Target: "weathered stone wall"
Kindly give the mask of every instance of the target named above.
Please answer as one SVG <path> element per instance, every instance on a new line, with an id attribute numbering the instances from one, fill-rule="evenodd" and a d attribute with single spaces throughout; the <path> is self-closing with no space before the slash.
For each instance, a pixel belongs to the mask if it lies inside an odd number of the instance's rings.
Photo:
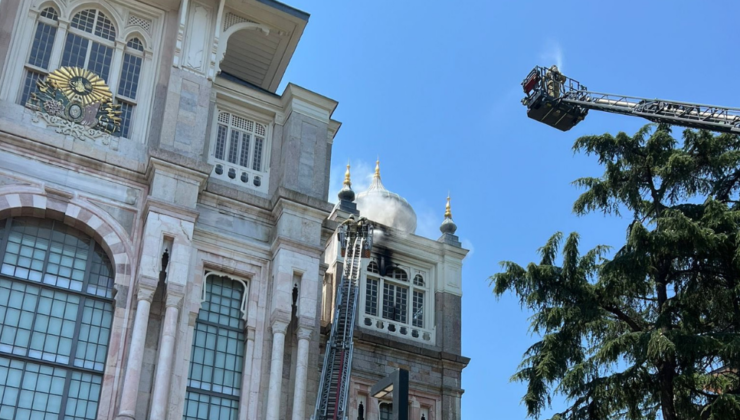
<path id="1" fill-rule="evenodd" d="M 278 182 L 271 182 L 271 194 L 280 186 L 321 200 L 326 200 L 328 195 L 331 146 L 327 140 L 328 136 L 328 124 L 297 112 L 292 112 L 285 123 L 276 134 L 280 133 L 279 142 L 274 142 L 272 163 L 272 179 Z"/>
<path id="2" fill-rule="evenodd" d="M 428 413 L 427 420 L 461 420 L 459 401 L 462 394 L 461 383 L 461 372 L 470 360 L 459 355 L 425 348 L 411 342 L 403 342 L 396 339 L 391 339 L 356 328 L 355 333 L 355 345 L 352 368 L 352 384 L 350 388 L 350 418 L 356 418 L 359 402 L 362 401 L 369 419 L 377 418 L 377 407 L 378 401 L 369 395 L 370 388 L 379 380 L 398 369 L 409 370 L 410 405 L 409 409 L 418 412 Z"/>

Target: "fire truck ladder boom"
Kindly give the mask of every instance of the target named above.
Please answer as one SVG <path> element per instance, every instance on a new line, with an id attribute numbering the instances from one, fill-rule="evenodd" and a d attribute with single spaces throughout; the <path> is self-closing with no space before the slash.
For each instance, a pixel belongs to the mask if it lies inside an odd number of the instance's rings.
<path id="1" fill-rule="evenodd" d="M 653 122 L 727 133 L 740 133 L 740 108 L 733 108 L 657 99 L 651 99 L 595 92 L 589 90 L 576 81 L 550 69 L 538 66 L 533 69 L 522 83 L 526 96 L 521 102 L 527 107 L 529 117 L 566 132 L 584 119 L 589 110 L 599 111 L 641 117 Z"/>
<path id="2" fill-rule="evenodd" d="M 371 231 L 367 224 L 363 227 L 359 224 L 345 229 L 339 233 L 342 242 L 346 242 L 344 246 L 344 267 L 342 279 L 338 289 L 333 320 L 330 335 L 326 345 L 324 362 L 317 397 L 313 420 L 345 420 L 347 413 L 347 403 L 353 351 L 353 334 L 358 296 L 358 285 L 363 257 L 369 257 L 369 252 L 371 245 Z"/>

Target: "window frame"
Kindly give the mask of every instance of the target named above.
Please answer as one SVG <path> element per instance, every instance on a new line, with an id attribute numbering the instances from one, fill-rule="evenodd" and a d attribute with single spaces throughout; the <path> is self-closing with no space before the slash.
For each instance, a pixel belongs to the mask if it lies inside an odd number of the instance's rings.
<path id="1" fill-rule="evenodd" d="M 374 263 L 379 269 L 379 265 L 374 256 L 364 263 L 360 288 L 360 319 L 358 323 L 362 328 L 377 330 L 400 337 L 431 343 L 435 342 L 435 329 L 432 314 L 434 310 L 434 303 L 431 295 L 433 291 L 431 285 L 432 269 L 424 270 L 413 268 L 402 261 L 388 268 L 385 276 L 369 271 L 370 265 Z M 385 284 L 403 288 L 407 290 L 406 301 L 406 323 L 386 318 L 383 313 L 384 297 L 384 290 Z M 414 325 L 414 292 L 422 292 L 424 296 L 423 301 L 422 326 Z M 377 281 L 375 309 L 375 314 L 368 313 L 368 280 Z M 400 269 L 406 272 L 408 281 L 395 279 L 390 275 L 392 270 Z M 423 286 L 415 285 L 415 279 L 419 274 L 423 280 Z M 394 325 L 392 329 L 388 327 Z"/>
<path id="2" fill-rule="evenodd" d="M 43 80 L 52 71 L 60 67 L 68 34 L 83 37 L 89 44 L 90 40 L 113 49 L 107 83 L 111 91 L 114 103 L 126 103 L 134 106 L 130 113 L 127 136 L 122 137 L 142 143 L 146 143 L 153 96 L 152 89 L 146 89 L 154 83 L 158 64 L 161 58 L 153 55 L 154 48 L 159 45 L 162 37 L 159 31 L 164 13 L 144 4 L 128 5 L 110 4 L 106 2 L 94 5 L 64 4 L 57 1 L 41 1 L 26 7 L 27 17 L 19 21 L 20 31 L 14 31 L 10 59 L 24 63 L 11 73 L 0 75 L 0 97 L 24 107 L 24 87 L 26 83 L 35 84 L 35 80 L 27 82 L 29 72 L 40 74 L 36 79 Z M 38 23 L 42 21 L 47 24 L 49 20 L 41 17 L 41 12 L 50 6 L 57 12 L 58 22 L 57 29 L 49 57 L 49 69 L 41 69 L 28 63 L 32 49 Z M 119 84 L 127 42 L 134 37 L 139 38 L 144 48 L 144 57 L 140 70 L 136 100 L 118 95 Z M 110 20 L 116 36 L 112 41 L 95 35 L 95 26 L 92 34 L 72 27 L 71 22 L 77 14 L 90 9 L 103 14 Z M 131 22 L 130 16 L 136 15 L 150 20 L 151 24 L 143 31 Z M 88 46 L 85 61 L 89 61 L 91 47 Z"/>
<path id="3" fill-rule="evenodd" d="M 392 420 L 393 412 L 393 404 L 390 402 L 382 401 L 378 403 L 378 410 L 379 420 Z"/>
<path id="4" fill-rule="evenodd" d="M 84 63 L 82 67 L 88 69 L 92 55 L 93 47 L 95 43 L 99 44 L 110 49 L 111 55 L 107 77 L 99 76 L 105 80 L 106 84 L 109 84 L 111 72 L 115 70 L 113 67 L 116 48 L 116 43 L 120 33 L 118 26 L 115 21 L 108 12 L 100 8 L 91 7 L 78 10 L 71 16 L 70 23 L 66 31 L 66 37 L 62 42 L 62 53 L 58 67 L 63 67 L 62 63 L 64 59 L 65 48 L 69 39 L 69 35 L 77 36 L 87 41 Z M 87 12 L 89 10 L 95 10 L 95 16 L 92 24 L 91 33 L 72 26 L 72 22 L 79 14 Z M 113 40 L 108 39 L 98 35 L 95 33 L 101 15 L 107 19 L 111 24 L 113 28 Z"/>
<path id="5" fill-rule="evenodd" d="M 15 101 L 25 107 L 25 103 L 21 103 L 25 95 L 24 95 L 29 72 L 39 75 L 37 80 L 47 77 L 50 71 L 49 68 L 53 66 L 52 59 L 54 55 L 54 50 L 60 30 L 60 20 L 61 12 L 56 4 L 47 4 L 40 8 L 34 18 L 31 32 L 30 43 L 27 43 L 27 50 L 24 55 L 22 77 Z M 54 36 L 51 41 L 51 48 L 49 51 L 48 64 L 46 69 L 30 63 L 37 34 L 41 23 L 54 28 Z M 41 15 L 48 9 L 52 9 L 56 14 L 56 20 Z"/>
<path id="6" fill-rule="evenodd" d="M 23 305 L 29 295 L 28 287 L 38 289 L 33 317 L 23 355 L 16 352 L 17 331 L 21 329 L 20 323 L 14 327 L 10 324 L 0 323 L 0 331 L 9 326 L 16 329 L 11 352 L 0 352 L 0 358 L 9 360 L 10 366 L 19 364 L 23 365 L 19 382 L 25 384 L 24 379 L 28 372 L 35 373 L 29 369 L 29 364 L 37 366 L 39 371 L 44 368 L 51 369 L 55 378 L 59 369 L 65 373 L 61 394 L 53 394 L 51 389 L 44 393 L 49 400 L 52 395 L 58 395 L 61 399 L 57 419 L 65 418 L 69 400 L 84 401 L 78 396 L 73 397 L 70 393 L 72 381 L 81 381 L 86 374 L 93 380 L 87 384 L 95 384 L 98 388 L 98 395 L 93 399 L 83 400 L 89 402 L 94 401 L 97 407 L 92 418 L 96 418 L 101 408 L 105 376 L 113 333 L 113 321 L 115 314 L 115 302 L 113 295 L 115 280 L 115 270 L 113 262 L 99 243 L 91 236 L 80 230 L 53 219 L 18 216 L 0 220 L 2 228 L 2 237 L 0 241 L 0 268 L 5 265 L 14 220 L 37 221 L 36 229 L 41 228 L 48 220 L 49 238 L 37 235 L 27 237 L 34 239 L 33 246 L 22 240 L 17 253 L 12 253 L 16 258 L 16 262 L 10 265 L 16 269 L 24 266 L 17 264 L 23 255 L 23 246 L 32 250 L 32 256 L 25 255 L 33 261 L 42 261 L 41 269 L 33 269 L 33 263 L 27 268 L 28 273 L 38 271 L 43 277 L 38 280 L 16 276 L 17 270 L 13 275 L 0 273 L 0 279 L 9 282 L 12 290 L 20 290 L 16 286 L 23 286 Z M 83 277 L 80 283 L 80 290 L 49 283 L 44 279 L 49 273 L 56 274 L 49 267 L 61 267 L 60 263 L 55 263 L 52 259 L 53 253 L 62 258 L 67 255 L 67 241 L 62 242 L 62 251 L 54 251 L 54 242 L 61 243 L 53 238 L 56 231 L 65 240 L 71 232 L 79 242 L 85 244 L 81 239 L 86 239 L 87 247 L 78 249 L 85 249 L 87 254 Z M 47 355 L 47 349 L 42 350 L 34 349 L 32 342 L 37 333 L 42 336 L 45 342 L 50 335 L 52 318 L 60 319 L 60 328 L 67 321 L 72 321 L 65 315 L 70 303 L 77 306 L 74 324 L 74 330 L 70 338 L 60 333 L 55 340 L 60 341 L 63 337 L 70 340 L 69 356 L 57 352 L 53 361 L 49 359 L 52 354 Z M 83 340 L 81 334 L 85 324 L 89 335 L 92 328 L 98 328 L 98 335 L 102 329 L 106 329 L 108 338 L 103 347 L 104 360 L 101 362 L 89 361 L 89 355 L 78 356 L 78 345 L 84 342 L 101 346 L 100 342 L 94 342 L 88 339 Z M 105 258 L 100 260 L 100 265 L 107 265 L 107 273 L 108 283 L 106 296 L 101 296 L 97 289 L 91 292 L 88 286 L 93 285 L 91 276 L 97 251 Z M 94 317 L 94 310 L 102 310 L 100 323 L 85 323 L 85 310 L 88 306 L 92 308 L 90 316 Z M 49 292 L 52 300 L 49 307 L 49 315 L 39 311 L 41 299 L 50 299 Z M 37 259 L 36 251 L 44 249 L 37 247 L 39 239 L 45 240 L 47 244 L 41 260 Z M 59 297 L 65 297 L 63 315 L 54 314 Z M 38 329 L 39 315 L 46 316 L 49 326 L 46 331 Z M 34 403 L 38 388 L 28 390 L 24 385 L 22 389 L 33 392 Z M 87 363 L 101 364 L 100 368 L 83 366 Z M 20 391 L 14 409 L 14 413 L 21 409 L 18 405 Z M 98 307 L 100 303 L 108 306 L 109 311 Z M 54 227 L 62 225 L 65 230 L 61 232 Z M 67 358 L 66 362 L 57 360 L 60 356 Z M 104 320 L 107 312 L 109 319 L 108 325 Z M 34 357 L 30 354 L 32 350 L 38 354 Z M 71 275 L 68 279 L 70 283 L 75 278 Z M 82 361 L 82 366 L 77 366 L 77 361 Z M 17 309 L 27 313 L 29 309 Z M 34 405 L 33 411 L 39 411 Z M 76 254 L 72 259 L 76 262 Z M 100 350 L 96 347 L 95 354 Z M 94 285 L 100 286 L 99 282 Z"/>
<path id="7" fill-rule="evenodd" d="M 124 44 L 120 67 L 118 70 L 117 84 L 114 96 L 116 104 L 125 104 L 133 108 L 129 117 L 128 126 L 124 127 L 123 120 L 121 126 L 121 137 L 130 138 L 131 131 L 136 127 L 134 123 L 137 121 L 137 111 L 139 108 L 139 104 L 138 100 L 139 94 L 138 90 L 141 85 L 142 76 L 145 70 L 146 56 L 146 41 L 141 38 L 144 38 L 135 33 L 126 35 L 126 40 Z M 129 55 L 140 60 L 138 78 L 136 82 L 136 88 L 133 93 L 135 97 L 131 97 L 120 93 L 124 73 L 126 56 Z M 142 47 L 141 51 L 128 45 L 134 40 L 138 40 Z M 124 136 L 124 128 L 126 131 L 127 136 Z"/>
<path id="8" fill-rule="evenodd" d="M 249 280 L 235 277 L 221 272 L 208 270 L 204 275 L 201 296 L 201 307 L 191 330 L 192 334 L 191 341 L 189 348 L 190 352 L 187 375 L 185 379 L 185 391 L 182 410 L 183 419 L 187 416 L 187 409 L 191 394 L 208 398 L 209 413 L 214 405 L 210 398 L 218 398 L 231 401 L 235 404 L 235 408 L 238 416 L 241 399 L 241 392 L 244 385 L 243 380 L 243 365 L 247 355 L 247 345 L 246 341 L 248 333 L 247 320 L 250 285 Z M 243 347 L 241 351 L 242 364 L 231 373 L 239 373 L 234 377 L 238 380 L 239 389 L 231 389 L 236 392 L 229 393 L 191 386 L 191 376 L 194 360 L 193 355 L 195 351 L 199 325 L 216 329 L 217 336 L 223 330 L 241 335 Z M 241 287 L 242 293 L 239 310 L 241 314 L 238 320 L 240 327 L 227 326 L 219 322 L 200 319 L 202 304 L 208 300 L 208 285 L 210 277 L 216 277 L 222 280 L 237 284 L 234 288 Z M 215 370 L 215 362 L 213 367 Z"/>
<path id="9" fill-rule="evenodd" d="M 270 119 L 244 108 L 218 102 L 214 110 L 211 122 L 210 141 L 208 155 L 208 163 L 214 165 L 210 176 L 234 185 L 267 194 L 269 186 L 271 149 L 274 124 Z M 228 157 L 231 134 L 233 129 L 250 135 L 249 152 L 247 158 L 247 168 L 238 164 L 240 151 L 237 149 L 237 163 L 230 162 Z M 222 113 L 231 114 L 227 128 L 226 139 L 224 146 L 224 158 L 216 158 L 216 149 L 218 142 L 219 125 L 223 124 L 218 121 Z M 256 128 L 251 131 L 241 130 L 233 125 L 231 121 L 234 116 L 265 127 L 265 133 L 263 137 L 256 134 Z M 264 139 L 262 148 L 261 170 L 252 170 L 256 143 L 256 136 Z M 255 176 L 260 176 L 260 185 L 256 186 L 253 181 Z M 246 173 L 248 177 L 246 182 L 242 181 L 242 173 Z M 229 172 L 233 168 L 235 173 L 234 178 L 230 178 Z M 244 140 L 242 136 L 240 143 Z"/>

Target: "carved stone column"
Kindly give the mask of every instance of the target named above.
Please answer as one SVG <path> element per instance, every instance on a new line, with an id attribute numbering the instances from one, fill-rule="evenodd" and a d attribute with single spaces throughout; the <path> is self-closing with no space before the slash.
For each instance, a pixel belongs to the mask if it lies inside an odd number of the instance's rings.
<path id="1" fill-rule="evenodd" d="M 242 376 L 241 405 L 239 417 L 242 420 L 248 419 L 248 412 L 251 389 L 251 384 L 252 362 L 254 351 L 255 331 L 254 327 L 247 327 L 247 338 L 245 344 L 245 355 Z"/>
<path id="2" fill-rule="evenodd" d="M 177 326 L 179 311 L 178 307 L 183 297 L 183 288 L 181 285 L 170 283 L 167 288 L 166 307 L 162 336 L 159 349 L 157 365 L 155 375 L 154 388 L 152 394 L 152 406 L 150 416 L 150 420 L 164 420 L 166 416 L 170 384 L 170 380 L 172 375 L 172 362 L 174 358 L 174 351 L 177 332 Z"/>
<path id="3" fill-rule="evenodd" d="M 152 298 L 155 292 L 157 284 L 157 280 L 145 277 L 141 277 L 137 286 L 137 306 L 130 346 L 127 366 L 126 367 L 118 419 L 134 419 L 135 415 L 138 391 L 145 346 L 145 342 Z"/>
<path id="4" fill-rule="evenodd" d="M 278 420 L 280 412 L 280 403 L 282 379 L 285 335 L 287 329 L 288 323 L 283 321 L 274 321 L 272 325 L 273 339 L 269 385 L 266 420 Z"/>
<path id="5" fill-rule="evenodd" d="M 309 339 L 313 330 L 306 327 L 300 327 L 297 333 L 298 339 L 297 362 L 293 406 L 293 420 L 305 420 L 305 410 L 307 386 L 307 375 L 308 361 Z"/>

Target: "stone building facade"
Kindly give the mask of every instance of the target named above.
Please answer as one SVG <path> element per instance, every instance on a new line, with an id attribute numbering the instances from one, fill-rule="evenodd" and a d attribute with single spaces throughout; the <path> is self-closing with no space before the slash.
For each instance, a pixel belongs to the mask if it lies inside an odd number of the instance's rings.
<path id="1" fill-rule="evenodd" d="M 461 371 L 469 361 L 461 355 L 460 332 L 462 250 L 447 216 L 440 241 L 419 237 L 409 228 L 384 219 L 372 200 L 341 201 L 335 207 L 327 200 L 332 144 L 341 124 L 331 118 L 338 102 L 290 83 L 281 94 L 275 93 L 309 19 L 308 14 L 272 0 L 0 0 L 0 323 L 0 419 L 309 419 L 313 413 L 328 325 L 341 266 L 334 235 L 337 224 L 354 211 L 378 220 L 382 236 L 374 260 L 363 267 L 351 393 L 352 418 L 383 419 L 388 406 L 368 396 L 369 386 L 397 366 L 411 370 L 411 418 L 460 419 Z M 112 134 L 102 129 L 103 109 L 82 99 L 88 92 L 72 74 L 63 101 L 38 102 L 39 84 L 64 74 L 65 69 L 85 70 L 105 83 L 91 89 L 106 89 L 120 120 Z"/>

